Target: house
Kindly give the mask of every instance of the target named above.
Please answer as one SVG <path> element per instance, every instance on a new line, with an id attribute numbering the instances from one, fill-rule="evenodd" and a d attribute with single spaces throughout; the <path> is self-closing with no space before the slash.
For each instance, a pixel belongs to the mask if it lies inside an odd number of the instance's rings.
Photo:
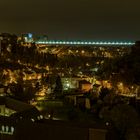
<path id="1" fill-rule="evenodd" d="M 37 109 L 33 106 L 11 98 L 4 96 L 0 96 L 0 135 L 2 135 L 3 139 L 4 140 L 15 139 L 15 130 L 17 125 L 22 122 L 34 122 L 43 119 L 43 117 Z"/>
<path id="2" fill-rule="evenodd" d="M 79 89 L 82 91 L 87 92 L 91 90 L 92 88 L 92 84 L 89 82 L 85 80 L 81 80 L 80 82 L 79 80 Z"/>

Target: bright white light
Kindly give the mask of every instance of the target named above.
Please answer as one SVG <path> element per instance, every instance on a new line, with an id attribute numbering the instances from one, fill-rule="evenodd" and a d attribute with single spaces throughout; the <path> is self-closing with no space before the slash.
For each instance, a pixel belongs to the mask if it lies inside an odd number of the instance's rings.
<path id="1" fill-rule="evenodd" d="M 5 129 L 5 128 L 2 124 L 2 131 L 6 130 Z"/>
<path id="2" fill-rule="evenodd" d="M 68 87 L 70 87 L 70 84 L 68 83 L 65 85 Z"/>
<path id="3" fill-rule="evenodd" d="M 43 117 L 44 116 L 40 115 L 40 118 L 43 119 Z"/>
<path id="4" fill-rule="evenodd" d="M 7 125 L 6 127 L 6 132 L 10 131 L 9 130 L 9 127 Z"/>
<path id="5" fill-rule="evenodd" d="M 93 43 L 89 42 L 88 42 L 89 45 Z"/>
<path id="6" fill-rule="evenodd" d="M 14 133 L 14 127 L 12 125 L 11 130 L 11 132 Z"/>
<path id="7" fill-rule="evenodd" d="M 31 121 L 34 122 L 35 121 L 32 117 Z"/>
<path id="8" fill-rule="evenodd" d="M 29 38 L 32 38 L 32 34 L 30 32 L 28 35 Z"/>

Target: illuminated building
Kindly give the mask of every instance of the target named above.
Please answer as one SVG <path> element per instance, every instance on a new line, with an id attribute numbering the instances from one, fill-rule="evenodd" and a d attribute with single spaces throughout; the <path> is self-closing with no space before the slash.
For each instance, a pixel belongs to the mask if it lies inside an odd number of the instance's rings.
<path id="1" fill-rule="evenodd" d="M 22 37 L 21 37 L 24 42 L 28 42 L 29 43 L 33 42 L 33 35 L 30 33 L 25 33 L 27 34 L 22 34 Z"/>

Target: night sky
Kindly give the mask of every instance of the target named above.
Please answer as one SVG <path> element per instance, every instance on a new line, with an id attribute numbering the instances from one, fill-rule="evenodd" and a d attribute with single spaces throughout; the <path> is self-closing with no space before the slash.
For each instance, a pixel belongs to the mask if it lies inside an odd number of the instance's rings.
<path id="1" fill-rule="evenodd" d="M 21 33 L 31 32 L 31 33 L 48 35 L 49 39 L 60 40 L 58 39 L 69 40 L 109 40 L 107 41 L 116 40 L 133 40 L 140 40 L 140 0 L 0 0 L 0 32 Z"/>

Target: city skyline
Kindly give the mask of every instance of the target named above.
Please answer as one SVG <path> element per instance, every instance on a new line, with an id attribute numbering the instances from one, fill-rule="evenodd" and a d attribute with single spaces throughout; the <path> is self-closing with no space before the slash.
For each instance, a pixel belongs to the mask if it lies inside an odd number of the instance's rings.
<path id="1" fill-rule="evenodd" d="M 11 2 L 3 0 L 0 3 L 1 20 L 0 25 L 0 32 L 7 32 L 19 34 L 21 33 L 25 33 L 29 32 L 37 34 L 44 34 L 48 36 L 49 40 L 88 40 L 86 41 L 95 40 L 105 40 L 110 41 L 119 40 L 134 41 L 139 40 L 140 36 L 139 23 L 140 25 L 140 11 L 139 6 L 140 2 L 137 0 L 132 1 L 128 0 L 121 1 L 121 0 L 116 1 L 112 1 L 108 0 L 104 1 L 94 0 L 95 1 L 88 0 L 66 1 L 62 0 L 58 1 L 50 0 L 33 1 L 33 0 L 28 1 L 26 0 L 19 2 L 15 0 Z"/>

